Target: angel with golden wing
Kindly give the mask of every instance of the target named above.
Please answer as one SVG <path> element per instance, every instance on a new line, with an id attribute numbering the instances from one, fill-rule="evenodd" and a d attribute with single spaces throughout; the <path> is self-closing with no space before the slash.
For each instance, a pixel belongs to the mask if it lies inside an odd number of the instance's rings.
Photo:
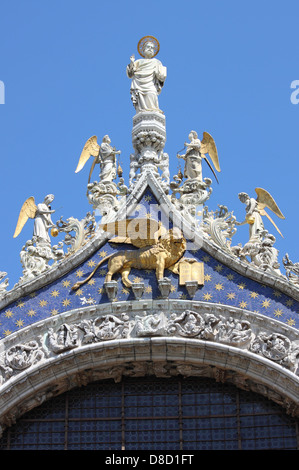
<path id="1" fill-rule="evenodd" d="M 54 195 L 50 194 L 45 197 L 43 202 L 36 205 L 34 197 L 29 197 L 24 203 L 20 211 L 17 224 L 13 238 L 16 238 L 21 232 L 25 224 L 29 218 L 34 219 L 34 223 L 33 236 L 38 240 L 47 241 L 45 242 L 50 243 L 50 238 L 48 232 L 49 228 L 57 228 L 54 224 L 51 219 L 51 215 L 56 211 L 52 210 L 50 205 L 54 199 Z"/>
<path id="2" fill-rule="evenodd" d="M 190 143 L 185 143 L 185 147 L 187 147 L 186 153 L 182 155 L 177 154 L 177 157 L 185 160 L 184 177 L 187 179 L 197 180 L 201 182 L 203 181 L 202 172 L 202 159 L 204 159 L 207 163 L 214 175 L 218 183 L 218 180 L 216 174 L 211 164 L 207 158 L 206 154 L 209 155 L 216 170 L 220 172 L 220 168 L 217 149 L 214 140 L 210 134 L 206 132 L 203 132 L 203 138 L 200 142 L 197 132 L 191 131 L 188 137 L 189 137 Z"/>
<path id="3" fill-rule="evenodd" d="M 249 224 L 250 239 L 249 242 L 255 242 L 260 240 L 264 229 L 264 225 L 262 216 L 266 216 L 274 226 L 280 235 L 282 235 L 279 229 L 265 209 L 266 208 L 270 209 L 272 212 L 280 218 L 283 219 L 285 218 L 273 198 L 265 189 L 261 188 L 254 188 L 257 194 L 257 198 L 251 198 L 248 194 L 243 192 L 238 195 L 241 202 L 246 204 L 246 216 L 244 222 L 236 222 L 236 225 L 240 225 Z"/>
<path id="4" fill-rule="evenodd" d="M 100 182 L 103 183 L 112 182 L 116 177 L 116 155 L 122 153 L 118 151 L 110 145 L 111 141 L 108 135 L 105 135 L 102 140 L 101 146 L 97 142 L 97 136 L 93 136 L 89 138 L 85 144 L 80 156 L 79 161 L 77 167 L 75 171 L 77 173 L 82 170 L 82 169 L 91 156 L 95 158 L 94 159 L 90 170 L 88 182 L 89 184 L 91 177 L 92 173 L 96 164 L 100 164 L 101 171 L 100 174 Z"/>

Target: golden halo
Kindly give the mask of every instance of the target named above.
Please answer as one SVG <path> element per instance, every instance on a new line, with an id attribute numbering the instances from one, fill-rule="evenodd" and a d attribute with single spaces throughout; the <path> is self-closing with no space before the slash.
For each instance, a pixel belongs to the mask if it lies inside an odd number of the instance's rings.
<path id="1" fill-rule="evenodd" d="M 152 42 L 153 43 L 155 47 L 154 49 L 154 53 L 153 57 L 155 57 L 158 53 L 160 49 L 160 45 L 158 40 L 155 37 L 151 36 L 146 36 L 142 38 L 141 38 L 139 42 L 138 41 L 138 46 L 137 46 L 139 54 L 143 57 L 145 57 L 143 52 L 145 44 L 148 42 Z"/>

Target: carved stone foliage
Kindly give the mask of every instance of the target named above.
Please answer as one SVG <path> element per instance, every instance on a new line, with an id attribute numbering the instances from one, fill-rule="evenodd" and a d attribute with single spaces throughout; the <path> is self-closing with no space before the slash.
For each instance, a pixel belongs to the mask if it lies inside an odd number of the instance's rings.
<path id="1" fill-rule="evenodd" d="M 181 184 L 182 180 L 180 175 L 176 175 L 170 184 L 171 190 L 172 188 L 171 202 L 189 222 L 194 223 L 197 217 L 198 207 L 203 205 L 210 197 L 212 193 L 212 186 L 211 188 L 212 179 L 206 178 L 202 181 L 194 179 L 195 180 L 188 180 Z"/>
<path id="2" fill-rule="evenodd" d="M 163 151 L 166 139 L 165 116 L 158 112 L 148 112 L 146 113 L 138 113 L 133 118 L 132 141 L 135 153 L 130 155 L 129 192 L 133 187 L 140 177 L 145 171 L 149 171 L 157 178 L 161 185 L 162 190 L 168 194 L 170 177 L 169 170 L 169 155 Z"/>
<path id="3" fill-rule="evenodd" d="M 119 208 L 121 201 L 122 197 L 127 194 L 127 188 L 124 184 L 123 178 L 121 178 L 118 184 L 111 182 L 98 182 L 96 181 L 88 184 L 87 189 L 87 197 L 89 202 L 92 206 L 95 211 L 98 211 L 102 218 L 101 221 L 104 223 L 109 215 L 110 217 L 113 212 L 115 215 Z"/>
<path id="4" fill-rule="evenodd" d="M 63 222 L 62 216 L 56 224 L 60 233 L 65 233 L 65 237 L 62 243 L 67 246 L 67 251 L 65 255 L 66 257 L 74 253 L 80 248 L 85 245 L 88 240 L 93 237 L 95 233 L 96 225 L 94 213 L 88 212 L 85 217 L 81 220 L 71 217 L 64 221 Z"/>
<path id="5" fill-rule="evenodd" d="M 88 212 L 84 219 L 80 220 L 71 217 L 65 221 L 61 218 L 57 221 L 55 229 L 52 229 L 53 236 L 57 236 L 60 233 L 65 233 L 65 239 L 52 246 L 50 242 L 34 236 L 31 240 L 28 240 L 21 250 L 20 255 L 21 263 L 23 267 L 23 273 L 17 285 L 19 285 L 31 280 L 48 270 L 67 257 L 73 254 L 80 248 L 85 245 L 88 240 L 94 236 L 96 227 L 94 214 Z M 64 244 L 67 248 L 67 252 L 63 250 Z"/>
<path id="6" fill-rule="evenodd" d="M 0 272 L 0 301 L 5 294 L 7 290 L 7 288 L 9 284 L 9 280 L 8 278 L 4 279 L 7 275 L 7 273 L 5 272 Z"/>
<path id="7" fill-rule="evenodd" d="M 234 254 L 238 256 L 241 260 L 246 262 L 250 262 L 257 267 L 263 271 L 267 271 L 272 274 L 281 275 L 281 273 L 279 269 L 280 265 L 278 261 L 278 250 L 273 246 L 276 240 L 274 236 L 268 233 L 269 232 L 265 230 L 260 233 L 259 237 L 246 243 L 243 247 L 240 245 L 232 248 Z"/>
<path id="8" fill-rule="evenodd" d="M 286 253 L 282 260 L 286 273 L 287 278 L 289 281 L 291 283 L 297 287 L 299 287 L 299 262 L 293 263 L 290 259 L 288 254 Z"/>
<path id="9" fill-rule="evenodd" d="M 235 225 L 236 219 L 232 212 L 229 212 L 227 207 L 223 205 L 218 205 L 219 209 L 215 211 L 209 211 L 207 206 L 204 207 L 202 223 L 202 228 L 205 234 L 207 234 L 214 243 L 219 246 L 225 251 L 233 255 L 233 251 L 231 247 L 232 238 L 236 231 Z"/>
<path id="10" fill-rule="evenodd" d="M 280 365 L 298 375 L 299 353 L 299 346 L 298 342 L 290 340 L 287 336 L 258 328 L 247 319 L 206 311 L 197 312 L 187 309 L 182 312 L 167 312 L 160 310 L 139 312 L 134 315 L 129 313 L 113 314 L 109 313 L 91 318 L 83 318 L 79 321 L 72 323 L 66 322 L 56 327 L 51 326 L 40 338 L 40 343 L 35 340 L 24 343 L 11 345 L 0 357 L 0 383 L 2 384 L 11 377 L 36 364 L 41 363 L 52 357 L 75 350 L 85 346 L 107 341 L 139 338 L 162 337 L 173 337 L 219 343 L 238 348 L 263 357 Z"/>

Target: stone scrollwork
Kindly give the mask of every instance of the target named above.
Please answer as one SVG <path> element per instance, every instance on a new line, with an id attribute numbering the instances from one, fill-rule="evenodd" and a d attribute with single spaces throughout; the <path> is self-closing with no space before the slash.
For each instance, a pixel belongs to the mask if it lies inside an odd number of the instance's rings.
<path id="1" fill-rule="evenodd" d="M 272 274 L 281 275 L 280 268 L 279 270 L 280 265 L 278 261 L 278 250 L 273 246 L 276 240 L 274 236 L 270 234 L 266 230 L 260 231 L 259 237 L 254 240 L 248 241 L 243 247 L 240 245 L 232 247 L 233 253 L 240 258 L 243 262 L 250 262 L 254 265 L 262 270 L 270 272 Z"/>
<path id="2" fill-rule="evenodd" d="M 23 269 L 23 274 L 17 284 L 21 284 L 31 280 L 38 276 L 47 270 L 52 266 L 49 263 L 52 261 L 57 261 L 63 257 L 62 244 L 56 245 L 55 247 L 51 247 L 50 243 L 44 241 L 34 236 L 31 240 L 28 240 L 22 248 L 20 254 L 20 258 Z"/>
<path id="3" fill-rule="evenodd" d="M 282 260 L 286 272 L 286 276 L 290 283 L 294 284 L 295 286 L 299 287 L 299 262 L 293 263 L 290 259 L 288 254 L 286 253 Z"/>
<path id="4" fill-rule="evenodd" d="M 195 221 L 197 214 L 197 207 L 203 205 L 210 197 L 212 193 L 212 188 L 211 186 L 212 180 L 205 177 L 203 181 L 194 179 L 195 180 L 188 180 L 180 186 L 180 179 L 176 176 L 170 186 L 172 190 L 171 201 L 178 210 L 191 222 Z"/>
<path id="5" fill-rule="evenodd" d="M 96 225 L 94 213 L 88 212 L 85 217 L 81 220 L 71 217 L 64 221 L 62 217 L 58 220 L 56 224 L 59 232 L 65 233 L 65 237 L 62 243 L 68 247 L 65 257 L 74 253 L 85 244 L 88 240 L 94 236 L 95 232 Z"/>
<path id="6" fill-rule="evenodd" d="M 0 270 L 0 301 L 5 294 L 7 290 L 7 288 L 9 284 L 9 280 L 7 277 L 6 279 L 4 278 L 8 275 L 7 274 L 6 272 L 1 272 Z"/>
<path id="7" fill-rule="evenodd" d="M 236 219 L 232 212 L 229 212 L 227 207 L 223 205 L 218 205 L 219 209 L 215 211 L 209 211 L 207 206 L 205 206 L 203 211 L 202 226 L 204 233 L 208 235 L 215 244 L 219 246 L 225 251 L 232 254 L 233 253 L 231 245 L 232 238 L 236 231 L 235 225 Z"/>
<path id="8" fill-rule="evenodd" d="M 64 221 L 60 218 L 52 229 L 51 234 L 54 238 L 60 233 L 65 233 L 65 239 L 52 246 L 50 242 L 40 237 L 34 236 L 25 243 L 20 253 L 20 257 L 23 268 L 23 274 L 19 280 L 18 285 L 22 284 L 31 280 L 53 267 L 65 258 L 73 254 L 87 242 L 95 233 L 95 215 L 89 212 L 84 219 L 80 221 L 72 217 Z M 66 254 L 63 249 L 64 244 L 68 247 Z"/>

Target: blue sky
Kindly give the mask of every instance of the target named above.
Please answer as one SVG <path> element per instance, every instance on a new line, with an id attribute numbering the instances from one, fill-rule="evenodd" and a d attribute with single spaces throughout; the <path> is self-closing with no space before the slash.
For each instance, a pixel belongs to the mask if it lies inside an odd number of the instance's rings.
<path id="1" fill-rule="evenodd" d="M 0 22 L 0 80 L 5 84 L 5 104 L 0 104 L 0 148 L 1 162 L 0 185 L 1 224 L 0 239 L 0 270 L 8 272 L 11 289 L 22 274 L 19 253 L 24 244 L 32 235 L 33 222 L 29 220 L 18 238 L 12 239 L 21 206 L 27 197 L 32 196 L 40 203 L 49 192 L 55 195 L 53 221 L 72 216 L 81 219 L 91 208 L 85 196 L 89 167 L 75 175 L 76 165 L 85 141 L 94 134 L 100 139 L 106 134 L 110 135 L 113 145 L 121 150 L 121 162 L 127 182 L 129 157 L 133 150 L 131 140 L 132 118 L 135 112 L 129 94 L 130 82 L 124 71 L 132 53 L 138 58 L 137 43 L 142 36 L 153 35 L 160 41 L 159 58 L 168 69 L 168 76 L 160 97 L 160 107 L 166 114 L 167 140 L 165 150 L 170 156 L 172 177 L 178 170 L 176 153 L 182 149 L 190 130 L 207 131 L 214 137 L 218 150 L 221 169 L 218 185 L 213 181 L 213 193 L 207 205 L 214 211 L 218 204 L 225 204 L 240 222 L 244 217 L 244 205 L 239 202 L 238 193 L 242 191 L 254 196 L 256 187 L 263 187 L 272 194 L 286 218 L 281 220 L 273 216 L 285 238 L 276 237 L 280 260 L 287 251 L 293 261 L 299 261 L 297 242 L 298 225 L 297 204 L 298 199 L 299 105 L 291 103 L 291 82 L 299 80 L 298 41 L 299 3 L 294 1 L 199 1 L 153 0 L 149 2 L 132 1 L 70 0 L 1 1 Z M 239 227 L 232 244 L 245 243 L 248 238 L 248 227 Z M 275 229 L 265 220 L 266 228 L 276 236 Z M 205 176 L 214 178 L 205 166 Z"/>

